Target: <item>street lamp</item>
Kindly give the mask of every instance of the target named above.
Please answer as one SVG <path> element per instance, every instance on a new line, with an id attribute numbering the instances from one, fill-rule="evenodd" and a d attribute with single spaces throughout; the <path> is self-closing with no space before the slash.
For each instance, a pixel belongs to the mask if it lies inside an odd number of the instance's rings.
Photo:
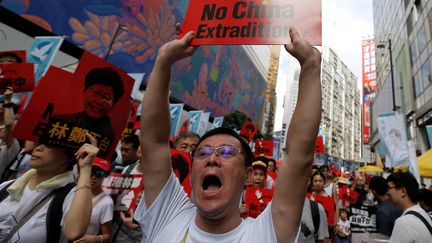
<path id="1" fill-rule="evenodd" d="M 393 111 L 396 111 L 395 99 L 394 82 L 393 66 L 392 57 L 392 55 L 391 40 L 389 37 L 388 42 L 388 47 L 390 58 L 390 73 L 391 77 L 392 91 L 393 107 Z M 385 48 L 385 44 L 378 44 L 376 47 L 376 48 L 381 49 Z"/>
<path id="2" fill-rule="evenodd" d="M 126 32 L 128 31 L 127 27 L 121 24 L 120 23 L 117 27 L 112 39 L 111 40 L 110 45 L 109 43 L 108 49 L 107 51 L 104 59 L 107 60 L 112 48 L 116 38 L 117 38 L 117 37 L 119 33 L 120 29 L 125 30 Z"/>

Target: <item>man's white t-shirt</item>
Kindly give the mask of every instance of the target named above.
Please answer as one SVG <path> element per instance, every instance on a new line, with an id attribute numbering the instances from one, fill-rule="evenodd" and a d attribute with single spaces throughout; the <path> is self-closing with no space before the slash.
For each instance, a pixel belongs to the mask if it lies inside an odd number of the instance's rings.
<path id="1" fill-rule="evenodd" d="M 333 191 L 334 183 L 329 183 L 325 188 L 324 186 L 324 190 L 328 195 L 328 196 L 332 197 L 333 195 Z"/>
<path id="2" fill-rule="evenodd" d="M 93 207 L 89 226 L 88 226 L 86 234 L 91 235 L 98 235 L 101 229 L 101 225 L 113 220 L 114 205 L 113 201 L 110 196 L 105 193 L 106 192 L 101 192 L 100 194 L 93 198 L 92 203 L 93 201 L 93 205 L 97 202 L 96 206 Z"/>
<path id="3" fill-rule="evenodd" d="M 10 196 L 4 199 L 0 204 L 0 239 L 6 236 L 13 227 L 41 200 L 54 189 L 42 189 L 30 190 L 27 182 L 20 200 L 12 200 Z M 52 199 L 51 199 L 39 210 L 15 233 L 10 242 L 46 242 L 47 238 L 46 224 L 46 220 L 48 208 Z M 68 210 L 72 201 L 74 193 L 74 189 L 71 190 L 66 197 L 63 204 L 63 218 Z M 60 242 L 67 242 L 62 232 Z M 11 182 L 8 181 L 1 184 L 0 188 L 2 188 Z M 66 180 L 63 186 L 69 182 Z"/>
<path id="4" fill-rule="evenodd" d="M 416 205 L 406 209 L 403 213 L 402 216 L 396 219 L 395 223 L 389 243 L 404 243 L 408 242 L 419 243 L 428 243 L 432 242 L 432 235 L 427 228 L 423 222 L 416 216 L 411 214 L 405 215 L 409 211 L 415 211 L 421 214 L 432 227 L 432 221 L 428 214 L 418 205 Z"/>
<path id="5" fill-rule="evenodd" d="M 186 237 L 186 243 L 205 242 L 229 243 L 234 242 L 277 242 L 272 220 L 271 211 L 271 203 L 269 203 L 265 210 L 255 219 L 249 218 L 243 220 L 241 224 L 231 231 L 223 234 L 213 234 L 202 231 L 195 225 L 195 218 L 197 209 L 187 196 L 176 177 L 173 173 L 172 173 L 167 183 L 149 209 L 146 207 L 145 200 L 141 200 L 135 212 L 135 218 L 139 223 L 143 232 L 144 237 L 143 242 L 149 243 L 153 242 L 176 243 L 181 242 Z"/>

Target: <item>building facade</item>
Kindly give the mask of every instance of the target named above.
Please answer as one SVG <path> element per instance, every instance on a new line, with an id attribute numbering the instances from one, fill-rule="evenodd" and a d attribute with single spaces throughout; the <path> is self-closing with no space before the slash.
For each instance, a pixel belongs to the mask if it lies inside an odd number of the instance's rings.
<path id="1" fill-rule="evenodd" d="M 325 153 L 337 157 L 348 160 L 354 160 L 361 157 L 361 112 L 360 93 L 356 83 L 356 78 L 353 74 L 337 55 L 334 51 L 327 47 L 321 47 L 322 59 L 321 81 L 322 85 L 322 116 L 320 130 L 320 134 L 323 136 L 325 144 Z M 290 60 L 290 64 L 294 70 L 289 77 L 284 104 L 284 119 L 281 134 L 283 138 L 281 140 L 281 148 L 285 147 L 289 124 L 296 105 L 298 92 L 298 87 L 300 72 L 300 68 L 298 64 L 293 64 L 296 60 Z"/>
<path id="2" fill-rule="evenodd" d="M 378 90 L 375 102 L 372 106 L 371 127 L 371 139 L 370 143 L 376 150 L 380 148 L 380 143 L 376 120 L 379 114 L 385 112 L 396 111 L 406 115 L 407 130 L 408 138 L 413 140 L 418 151 L 424 152 L 431 147 L 427 138 L 426 125 L 432 125 L 432 93 L 431 64 L 432 44 L 431 40 L 432 26 L 432 1 L 424 0 L 406 0 L 402 1 L 383 0 L 373 1 L 374 23 L 374 31 L 376 47 L 377 83 Z"/>

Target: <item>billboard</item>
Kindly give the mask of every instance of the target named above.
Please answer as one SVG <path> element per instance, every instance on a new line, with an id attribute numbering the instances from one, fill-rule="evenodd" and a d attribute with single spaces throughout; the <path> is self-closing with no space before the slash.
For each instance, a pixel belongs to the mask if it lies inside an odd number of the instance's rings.
<path id="1" fill-rule="evenodd" d="M 376 80 L 375 57 L 375 46 L 373 38 L 362 39 L 362 82 L 363 92 L 362 117 L 362 132 L 363 144 L 368 144 L 370 137 L 370 107 L 372 103 L 375 99 L 376 93 Z"/>
<path id="2" fill-rule="evenodd" d="M 188 4 L 187 0 L 174 1 L 170 0 L 117 0 L 95 1 L 75 0 L 72 5 L 70 0 L 18 0 L 16 1 L 3 1 L 1 5 L 55 34 L 61 36 L 70 36 L 69 41 L 78 46 L 98 56 L 106 59 L 128 73 L 145 73 L 143 79 L 145 83 L 153 67 L 158 50 L 162 44 L 175 37 L 175 24 L 183 22 Z M 177 64 L 173 70 L 172 96 L 177 99 L 195 108 L 208 111 L 214 116 L 222 116 L 236 110 L 242 111 L 254 120 L 259 121 L 265 97 L 266 85 L 265 78 L 260 73 L 245 51 L 242 46 L 206 46 L 199 49 L 194 56 Z"/>

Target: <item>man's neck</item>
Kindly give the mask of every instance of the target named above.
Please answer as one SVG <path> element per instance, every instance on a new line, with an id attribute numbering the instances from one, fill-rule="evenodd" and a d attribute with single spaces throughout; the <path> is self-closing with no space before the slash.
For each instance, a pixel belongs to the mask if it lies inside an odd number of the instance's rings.
<path id="1" fill-rule="evenodd" d="M 401 204 L 402 211 L 404 211 L 409 208 L 416 205 L 416 203 L 412 202 L 412 201 L 408 199 L 404 201 Z"/>
<path id="2" fill-rule="evenodd" d="M 202 215 L 201 215 L 199 211 L 198 210 L 195 218 L 195 222 L 198 228 L 203 231 L 208 233 L 215 234 L 221 234 L 226 233 L 231 231 L 241 224 L 242 220 L 239 213 L 238 212 L 234 212 L 220 219 L 210 219 Z"/>

